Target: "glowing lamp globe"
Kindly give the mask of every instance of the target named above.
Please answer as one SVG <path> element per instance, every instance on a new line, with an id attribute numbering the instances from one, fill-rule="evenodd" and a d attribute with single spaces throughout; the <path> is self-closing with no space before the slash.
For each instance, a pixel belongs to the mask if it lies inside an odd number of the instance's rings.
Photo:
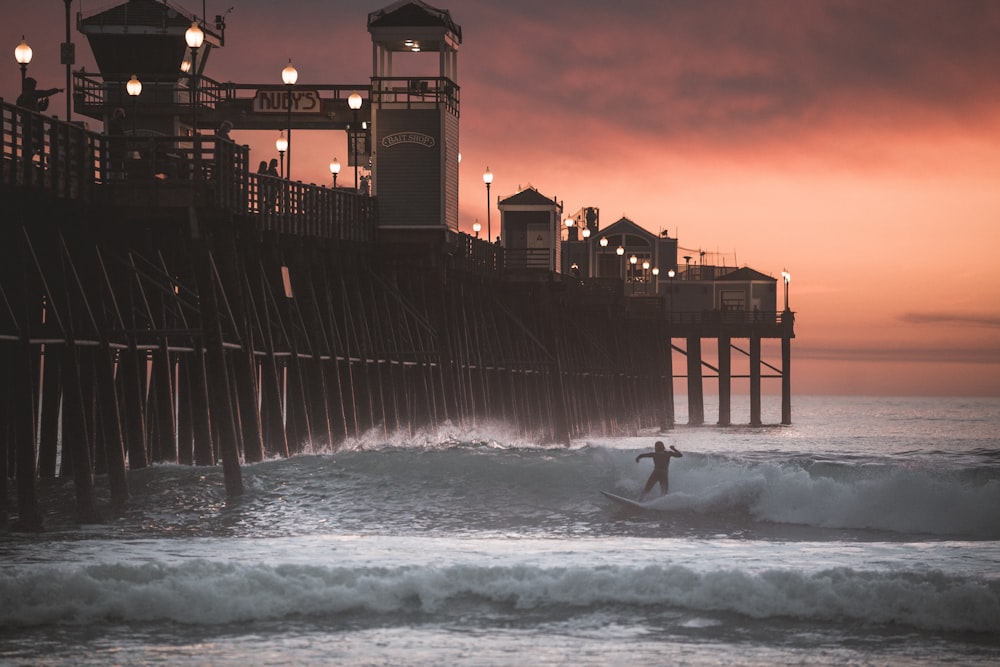
<path id="1" fill-rule="evenodd" d="M 295 84 L 297 81 L 298 73 L 296 69 L 292 64 L 291 59 L 289 59 L 289 64 L 281 71 L 282 80 L 285 84 L 290 86 Z"/>
<path id="2" fill-rule="evenodd" d="M 23 36 L 21 41 L 14 50 L 16 62 L 21 65 L 25 65 L 29 64 L 32 58 L 32 50 L 25 40 Z"/>
<path id="3" fill-rule="evenodd" d="M 202 46 L 204 38 L 204 33 L 197 23 L 198 22 L 192 22 L 192 23 L 185 33 L 185 40 L 189 48 L 193 49 L 197 49 Z"/>
<path id="4" fill-rule="evenodd" d="M 135 97 L 141 94 L 142 90 L 142 83 L 138 79 L 134 73 L 126 84 L 126 89 L 128 96 Z"/>

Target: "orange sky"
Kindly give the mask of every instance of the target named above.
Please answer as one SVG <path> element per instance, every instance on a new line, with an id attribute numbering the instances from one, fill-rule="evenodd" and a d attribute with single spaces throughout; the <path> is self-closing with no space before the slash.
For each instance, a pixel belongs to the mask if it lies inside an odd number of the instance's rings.
<path id="1" fill-rule="evenodd" d="M 568 213 L 586 205 L 600 208 L 602 227 L 624 215 L 654 232 L 666 228 L 684 247 L 716 252 L 770 275 L 791 271 L 790 305 L 797 313 L 797 338 L 793 345 L 793 391 L 798 394 L 1000 394 L 1000 76 L 1000 3 L 989 0 L 798 1 L 590 0 L 437 0 L 464 30 L 458 68 L 461 91 L 461 227 L 486 219 L 486 195 L 481 175 L 487 164 L 495 174 L 492 195 L 506 196 L 529 184 L 564 202 Z M 291 57 L 301 83 L 367 84 L 372 62 L 366 15 L 389 1 L 315 0 L 206 1 L 209 17 L 235 7 L 227 16 L 227 46 L 212 55 L 207 75 L 223 82 L 280 83 L 280 71 Z M 57 46 L 63 37 L 63 1 L 40 0 L 6 7 L 0 42 L 9 44 L 9 65 L 0 72 L 0 96 L 16 98 L 18 71 L 12 52 L 24 32 L 35 53 L 29 72 L 44 86 L 63 86 Z M 330 158 L 347 162 L 344 133 L 300 132 L 293 138 L 294 175 L 307 182 L 328 183 Z M 272 133 L 242 133 L 236 139 L 252 145 L 254 164 L 274 153 Z M 77 36 L 77 65 L 96 70 L 86 42 Z M 81 4 L 86 16 L 118 3 L 87 1 Z M 414 60 L 415 73 L 435 75 L 437 66 Z M 59 115 L 66 103 L 58 96 L 49 110 Z M 200 13 L 201 2 L 178 3 Z"/>

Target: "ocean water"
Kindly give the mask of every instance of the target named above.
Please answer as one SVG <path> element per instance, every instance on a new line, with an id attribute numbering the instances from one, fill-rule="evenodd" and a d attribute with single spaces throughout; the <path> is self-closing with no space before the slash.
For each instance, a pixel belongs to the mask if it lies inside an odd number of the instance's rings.
<path id="1" fill-rule="evenodd" d="M 102 524 L 78 526 L 72 522 L 72 486 L 66 479 L 41 482 L 48 531 L 41 534 L 0 533 L 0 665 L 787 665 L 994 665 L 1000 663 L 1000 403 L 996 399 L 832 398 L 796 398 L 792 426 L 684 428 L 635 438 L 581 439 L 566 449 L 512 436 L 501 424 L 407 436 L 375 434 L 343 448 L 243 467 L 246 496 L 232 503 L 225 500 L 221 469 L 162 465 L 130 473 L 131 503 L 127 512 Z M 634 459 L 658 438 L 685 453 L 671 464 L 670 495 L 649 500 L 643 510 L 624 510 L 599 494 L 600 489 L 636 498 L 652 466 Z"/>

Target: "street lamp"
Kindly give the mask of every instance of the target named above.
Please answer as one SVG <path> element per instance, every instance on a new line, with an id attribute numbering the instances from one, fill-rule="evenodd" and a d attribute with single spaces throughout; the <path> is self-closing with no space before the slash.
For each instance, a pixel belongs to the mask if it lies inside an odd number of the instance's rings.
<path id="1" fill-rule="evenodd" d="M 624 257 L 625 249 L 620 245 L 616 248 L 616 253 L 622 260 L 620 264 L 621 268 L 620 275 L 624 283 L 625 277 Z"/>
<path id="2" fill-rule="evenodd" d="M 477 220 L 473 225 L 472 227 L 474 232 L 477 239 L 479 238 L 479 234 L 481 230 L 481 225 Z"/>
<path id="3" fill-rule="evenodd" d="M 291 161 L 290 149 L 292 129 L 291 125 L 292 109 L 292 89 L 297 80 L 298 74 L 290 59 L 287 66 L 281 72 L 282 81 L 287 86 L 287 141 L 288 161 L 287 168 L 285 172 L 285 178 L 290 181 Z"/>
<path id="4" fill-rule="evenodd" d="M 281 131 L 275 142 L 275 146 L 278 152 L 279 152 L 281 169 L 280 176 L 284 178 L 284 160 L 285 152 L 288 147 L 288 141 L 283 130 Z"/>
<path id="5" fill-rule="evenodd" d="M 789 311 L 789 304 L 788 295 L 790 279 L 790 273 L 784 270 L 782 272 L 782 276 L 784 284 L 784 311 L 787 312 Z"/>
<path id="6" fill-rule="evenodd" d="M 185 33 L 185 40 L 187 45 L 191 51 L 190 82 L 190 99 L 192 126 L 192 135 L 197 134 L 197 86 L 198 82 L 197 73 L 197 51 L 202 46 L 204 38 L 204 33 L 195 20 Z"/>
<path id="7" fill-rule="evenodd" d="M 674 292 L 674 278 L 676 274 L 675 269 L 668 269 L 668 276 L 670 280 L 670 296 L 669 307 L 670 319 L 672 322 L 673 316 Z"/>
<path id="8" fill-rule="evenodd" d="M 339 173 L 341 169 L 341 165 L 339 159 L 335 158 L 330 162 L 329 167 L 330 171 L 333 177 L 333 187 L 336 188 L 337 186 L 337 178 Z"/>
<path id="9" fill-rule="evenodd" d="M 660 271 L 658 267 L 653 267 L 651 271 L 653 278 L 652 278 L 654 286 L 654 294 L 658 294 L 658 276 Z"/>
<path id="10" fill-rule="evenodd" d="M 32 56 L 32 50 L 25 40 L 24 36 L 22 34 L 22 39 L 14 51 L 16 62 L 20 65 L 22 89 L 23 90 L 27 67 L 31 60 Z"/>
<path id="11" fill-rule="evenodd" d="M 71 40 L 71 10 L 72 0 L 64 0 L 65 12 L 65 42 L 60 45 L 61 49 L 60 59 L 61 63 L 65 65 L 65 85 L 66 121 L 71 123 L 72 119 L 73 82 L 72 77 L 72 65 L 75 64 L 75 46 Z"/>
<path id="12" fill-rule="evenodd" d="M 142 91 L 142 84 L 138 79 L 134 73 L 126 84 L 126 90 L 128 95 L 132 98 L 133 102 L 132 127 L 132 136 L 135 137 L 136 133 L 136 106 L 138 97 Z"/>
<path id="13" fill-rule="evenodd" d="M 359 93 L 355 92 L 348 97 L 348 105 L 352 112 L 352 118 L 351 131 L 349 135 L 351 138 L 354 167 L 354 186 L 356 190 L 359 188 L 357 138 L 358 132 L 357 125 L 358 111 L 362 107 L 363 99 Z"/>
<path id="14" fill-rule="evenodd" d="M 483 180 L 485 184 L 487 193 L 487 217 L 488 221 L 487 230 L 488 241 L 492 242 L 493 239 L 491 231 L 491 207 L 490 188 L 494 178 L 495 177 L 487 165 L 485 172 L 483 174 Z"/>

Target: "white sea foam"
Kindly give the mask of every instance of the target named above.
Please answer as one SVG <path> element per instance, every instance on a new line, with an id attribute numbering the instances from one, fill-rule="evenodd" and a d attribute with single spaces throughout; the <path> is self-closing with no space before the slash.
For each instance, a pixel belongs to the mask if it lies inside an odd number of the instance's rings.
<path id="1" fill-rule="evenodd" d="M 673 464 L 670 495 L 651 502 L 652 507 L 670 511 L 687 510 L 704 513 L 744 511 L 757 520 L 828 528 L 869 529 L 903 533 L 995 539 L 1000 537 L 1000 481 L 994 479 L 982 484 L 972 483 L 952 473 L 900 466 L 839 466 L 832 472 L 830 466 L 806 466 L 777 463 L 752 464 L 710 457 L 688 463 L 689 458 Z"/>
<path id="2" fill-rule="evenodd" d="M 26 570 L 0 579 L 0 595 L 7 603 L 0 612 L 0 627 L 99 623 L 107 621 L 146 622 L 166 621 L 210 625 L 301 616 L 309 618 L 344 613 L 395 614 L 447 614 L 453 604 L 528 610 L 585 609 L 610 605 L 667 607 L 703 613 L 730 612 L 757 619 L 788 618 L 816 621 L 856 621 L 879 624 L 896 624 L 920 629 L 985 633 L 1000 633 L 1000 581 L 957 577 L 939 572 L 890 572 L 835 568 L 811 573 L 790 569 L 773 569 L 757 572 L 735 569 L 700 572 L 684 566 L 541 567 L 525 564 L 506 566 L 455 565 L 438 567 L 345 567 L 292 564 L 235 564 L 203 560 L 180 563 L 111 564 Z"/>

